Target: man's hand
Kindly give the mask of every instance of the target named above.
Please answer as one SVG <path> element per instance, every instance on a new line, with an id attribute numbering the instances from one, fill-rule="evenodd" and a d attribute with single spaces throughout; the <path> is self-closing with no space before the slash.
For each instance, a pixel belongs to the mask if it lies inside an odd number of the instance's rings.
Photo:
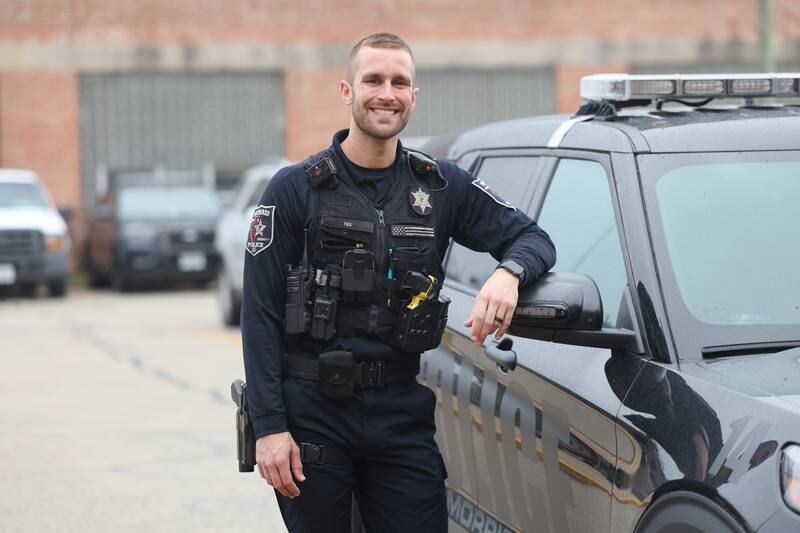
<path id="1" fill-rule="evenodd" d="M 471 328 L 471 340 L 477 345 L 482 345 L 488 335 L 495 332 L 495 337 L 498 341 L 504 335 L 510 324 L 518 299 L 518 293 L 519 279 L 503 268 L 498 268 L 484 284 L 475 300 L 469 318 L 465 321 L 464 325 Z"/>
<path id="2" fill-rule="evenodd" d="M 300 491 L 294 481 L 296 479 L 301 482 L 305 481 L 299 448 L 291 436 L 289 432 L 283 432 L 261 436 L 256 442 L 256 461 L 261 475 L 266 481 L 270 485 L 286 497 L 293 498 L 299 495 Z"/>

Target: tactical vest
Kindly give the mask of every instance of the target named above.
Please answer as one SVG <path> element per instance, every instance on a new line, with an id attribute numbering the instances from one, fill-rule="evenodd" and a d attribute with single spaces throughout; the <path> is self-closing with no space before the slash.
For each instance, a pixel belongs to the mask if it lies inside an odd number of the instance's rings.
<path id="1" fill-rule="evenodd" d="M 421 352 L 439 345 L 446 321 L 449 300 L 439 294 L 444 277 L 436 239 L 434 190 L 437 177 L 442 178 L 434 161 L 423 154 L 403 149 L 395 178 L 383 205 L 376 207 L 352 182 L 335 150 L 330 148 L 307 159 L 304 167 L 318 200 L 317 217 L 306 239 L 303 265 L 287 270 L 286 332 L 290 335 L 307 336 L 320 344 L 336 336 L 365 336 L 379 339 L 403 351 Z"/>

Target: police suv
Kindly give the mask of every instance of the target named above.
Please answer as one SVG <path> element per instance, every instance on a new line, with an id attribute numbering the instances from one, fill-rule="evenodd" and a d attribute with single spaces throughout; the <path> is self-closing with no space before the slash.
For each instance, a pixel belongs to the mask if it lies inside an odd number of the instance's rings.
<path id="1" fill-rule="evenodd" d="M 597 75 L 582 79 L 583 104 L 575 117 L 555 116 L 506 121 L 476 128 L 459 135 L 438 155 L 456 161 L 537 220 L 558 247 L 556 268 L 522 293 L 508 336 L 476 348 L 462 322 L 482 284 L 498 262 L 454 244 L 447 256 L 445 294 L 451 298 L 450 322 L 440 347 L 424 354 L 420 379 L 437 392 L 437 438 L 448 468 L 447 501 L 452 531 L 487 532 L 750 532 L 800 532 L 800 235 L 797 230 L 800 178 L 800 73 L 796 74 L 661 76 Z M 788 104 L 753 104 L 756 97 L 785 100 Z"/>

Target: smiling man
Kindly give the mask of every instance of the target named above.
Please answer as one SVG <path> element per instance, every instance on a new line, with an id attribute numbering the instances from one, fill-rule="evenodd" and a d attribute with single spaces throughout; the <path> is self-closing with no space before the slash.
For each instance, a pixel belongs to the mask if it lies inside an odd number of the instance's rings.
<path id="1" fill-rule="evenodd" d="M 475 250 L 489 252 L 500 262 L 477 296 L 466 320 L 474 342 L 480 345 L 492 332 L 499 339 L 510 325 L 520 287 L 528 285 L 555 263 L 555 250 L 546 233 L 487 186 L 455 165 L 403 148 L 397 138 L 410 119 L 418 95 L 412 51 L 404 41 L 393 34 L 381 33 L 360 40 L 349 55 L 347 78 L 339 83 L 343 103 L 351 108 L 350 127 L 335 134 L 331 146 L 298 165 L 287 166 L 273 177 L 256 210 L 246 249 L 242 325 L 249 412 L 257 439 L 256 458 L 261 476 L 274 488 L 289 532 L 349 532 L 353 495 L 368 532 L 447 532 L 447 513 L 444 488 L 445 466 L 434 439 L 435 393 L 416 382 L 421 353 L 439 345 L 447 318 L 449 300 L 440 292 L 444 278 L 442 262 L 451 238 Z"/>

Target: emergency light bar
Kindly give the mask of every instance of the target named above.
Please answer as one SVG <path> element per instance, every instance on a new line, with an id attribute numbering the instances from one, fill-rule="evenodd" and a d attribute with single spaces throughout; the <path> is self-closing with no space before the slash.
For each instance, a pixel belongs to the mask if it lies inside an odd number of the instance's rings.
<path id="1" fill-rule="evenodd" d="M 781 97 L 800 97 L 800 73 L 765 73 L 760 74 L 656 75 L 599 74 L 583 77 L 581 81 L 581 97 L 587 100 L 602 101 L 616 101 L 691 98 L 758 97 L 762 96 Z"/>

